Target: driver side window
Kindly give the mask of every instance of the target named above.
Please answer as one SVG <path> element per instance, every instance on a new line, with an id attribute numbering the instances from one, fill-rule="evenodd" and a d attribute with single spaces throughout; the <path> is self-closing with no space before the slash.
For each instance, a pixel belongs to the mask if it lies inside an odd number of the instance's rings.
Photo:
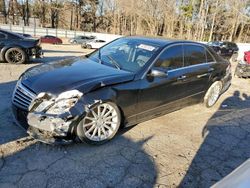
<path id="1" fill-rule="evenodd" d="M 165 51 L 162 52 L 160 56 L 156 62 L 154 66 L 157 67 L 167 70 L 171 70 L 183 67 L 183 49 L 182 45 L 178 45 L 167 48 Z"/>

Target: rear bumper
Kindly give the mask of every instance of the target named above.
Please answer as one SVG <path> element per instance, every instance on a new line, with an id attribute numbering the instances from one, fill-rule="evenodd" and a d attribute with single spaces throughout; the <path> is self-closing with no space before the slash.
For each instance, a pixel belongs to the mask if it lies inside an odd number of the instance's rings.
<path id="1" fill-rule="evenodd" d="M 43 56 L 43 52 L 41 47 L 40 46 L 36 46 L 36 47 L 29 49 L 28 56 L 30 57 L 35 56 L 37 58 L 41 58 Z"/>

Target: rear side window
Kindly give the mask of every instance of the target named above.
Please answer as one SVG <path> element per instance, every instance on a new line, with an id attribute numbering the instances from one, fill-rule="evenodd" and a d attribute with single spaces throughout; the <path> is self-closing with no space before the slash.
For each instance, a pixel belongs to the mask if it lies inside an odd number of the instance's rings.
<path id="1" fill-rule="evenodd" d="M 183 67 L 183 50 L 182 45 L 176 45 L 178 46 L 173 46 L 167 49 L 161 54 L 159 58 L 155 64 L 155 67 L 158 67 L 163 68 L 169 70 L 170 70 L 178 68 Z"/>
<path id="2" fill-rule="evenodd" d="M 209 50 L 206 50 L 207 62 L 209 63 L 210 62 L 214 62 L 215 61 L 211 54 L 207 51 Z"/>
<path id="3" fill-rule="evenodd" d="M 184 50 L 184 54 L 185 66 L 195 65 L 205 63 L 207 62 L 206 57 L 206 53 L 204 47 L 197 45 L 185 45 L 183 46 Z"/>

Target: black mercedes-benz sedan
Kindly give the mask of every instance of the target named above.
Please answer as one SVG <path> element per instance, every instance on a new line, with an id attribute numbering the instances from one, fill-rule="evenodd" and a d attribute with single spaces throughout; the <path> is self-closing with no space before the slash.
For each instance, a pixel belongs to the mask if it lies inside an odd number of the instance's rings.
<path id="1" fill-rule="evenodd" d="M 210 47 L 196 42 L 168 40 L 142 37 L 124 37 L 110 43 L 86 56 L 40 65 L 30 69 L 23 73 L 18 81 L 13 94 L 13 112 L 18 123 L 25 127 L 30 135 L 39 140 L 49 143 L 55 143 L 68 142 L 75 139 L 94 144 L 100 144 L 112 139 L 121 127 L 133 125 L 182 108 L 189 105 L 202 102 L 208 107 L 213 106 L 221 94 L 230 86 L 231 78 L 231 66 L 229 62 L 216 54 Z"/>

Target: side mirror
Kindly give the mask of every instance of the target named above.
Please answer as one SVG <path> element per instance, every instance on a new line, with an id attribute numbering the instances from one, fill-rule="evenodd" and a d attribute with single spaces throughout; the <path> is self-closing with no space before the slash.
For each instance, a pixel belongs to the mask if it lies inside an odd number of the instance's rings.
<path id="1" fill-rule="evenodd" d="M 149 76 L 154 77 L 167 77 L 167 73 L 163 71 L 156 69 L 152 69 L 148 74 Z"/>

